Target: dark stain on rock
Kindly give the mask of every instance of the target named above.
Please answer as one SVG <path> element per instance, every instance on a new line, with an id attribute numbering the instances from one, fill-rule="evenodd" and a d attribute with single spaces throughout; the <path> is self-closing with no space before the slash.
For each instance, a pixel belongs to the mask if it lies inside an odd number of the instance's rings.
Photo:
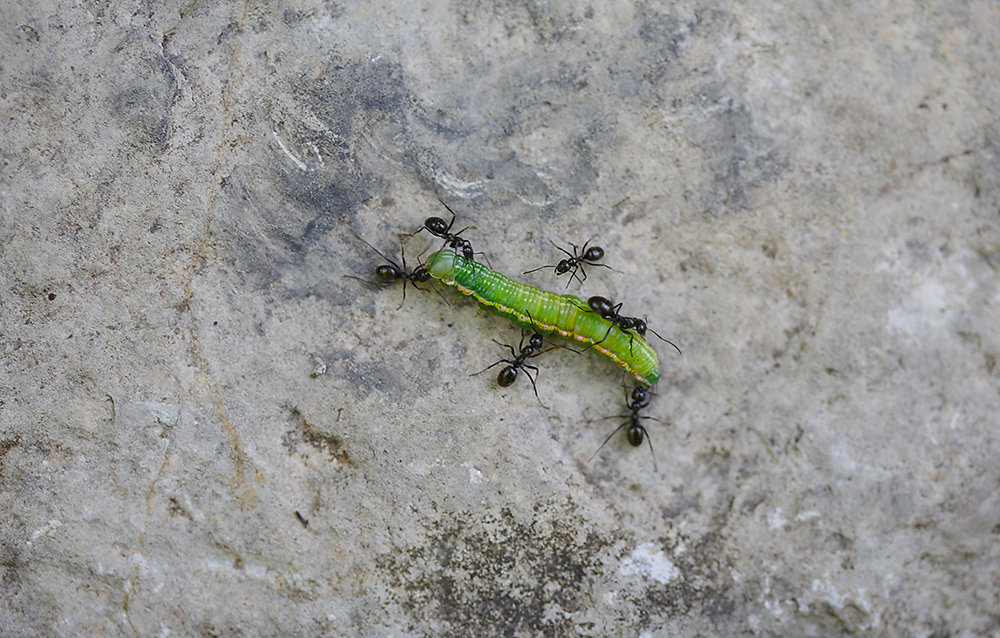
<path id="1" fill-rule="evenodd" d="M 948 171 L 964 181 L 973 197 L 972 211 L 978 219 L 994 223 L 1000 213 L 996 204 L 1000 199 L 1000 132 L 995 125 L 987 125 L 979 134 L 982 141 L 973 152 L 974 161 L 959 163 L 953 167 L 948 167 Z M 992 268 L 997 269 L 1000 262 L 997 258 L 996 246 L 992 245 L 989 250 L 994 258 L 987 260 Z M 986 241 L 975 248 L 989 245 Z"/>
<path id="2" fill-rule="evenodd" d="M 689 550 L 679 554 L 669 552 L 676 568 L 684 577 L 665 584 L 651 584 L 634 603 L 638 614 L 640 627 L 646 628 L 666 618 L 672 618 L 696 613 L 706 617 L 722 629 L 736 621 L 733 615 L 737 605 L 728 595 L 729 571 L 722 558 L 724 554 L 724 540 L 719 532 L 710 532 L 690 542 Z M 668 548 L 670 543 L 664 539 L 660 544 Z"/>
<path id="3" fill-rule="evenodd" d="M 687 512 L 692 511 L 696 511 L 700 506 L 700 495 L 696 493 L 692 494 L 683 492 L 679 492 L 675 498 L 674 498 L 661 508 L 662 516 L 666 519 L 670 519 L 677 518 Z"/>
<path id="4" fill-rule="evenodd" d="M 324 124 L 341 137 L 351 135 L 357 125 L 367 124 L 371 119 L 396 112 L 403 103 L 407 94 L 401 67 L 396 63 L 385 60 L 365 60 L 332 61 L 318 78 L 302 81 L 293 88 L 296 99 L 304 103 Z"/>
<path id="5" fill-rule="evenodd" d="M 13 437 L 0 440 L 0 470 L 2 470 L 4 458 L 11 450 L 20 445 L 20 436 L 16 435 Z"/>
<path id="6" fill-rule="evenodd" d="M 375 390 L 385 400 L 406 401 L 408 397 L 425 391 L 432 384 L 441 365 L 442 351 L 440 343 L 436 341 L 427 341 L 416 343 L 406 340 L 393 344 L 384 344 L 371 347 L 396 352 L 406 351 L 410 361 L 406 366 L 399 365 L 390 355 L 368 360 L 354 351 L 340 348 L 324 352 L 319 355 L 332 369 L 349 381 L 362 397 Z M 369 349 L 365 347 L 364 352 L 368 353 Z M 390 294 L 397 291 L 385 291 Z"/>
<path id="7" fill-rule="evenodd" d="M 175 497 L 169 497 L 167 509 L 169 514 L 173 516 L 180 516 L 189 520 L 193 521 L 193 516 L 179 503 Z"/>
<path id="8" fill-rule="evenodd" d="M 389 586 L 401 591 L 400 604 L 418 618 L 430 612 L 434 618 L 421 618 L 436 626 L 445 625 L 444 636 L 489 635 L 499 636 L 564 634 L 567 628 L 549 615 L 555 605 L 563 613 L 578 612 L 588 605 L 594 575 L 598 573 L 609 542 L 596 533 L 581 533 L 579 520 L 574 523 L 555 521 L 540 529 L 536 522 L 517 521 L 508 510 L 475 522 L 472 515 L 462 514 L 451 520 L 431 524 L 429 545 L 377 557 L 376 564 L 386 575 Z M 435 567 L 421 569 L 420 565 Z"/>
<path id="9" fill-rule="evenodd" d="M 294 252 L 300 252 L 310 243 L 324 236 L 342 220 L 346 219 L 356 206 L 369 197 L 369 189 L 363 178 L 359 181 L 340 181 L 321 172 L 305 172 L 284 163 L 278 165 L 278 176 L 291 203 L 303 207 L 313 213 L 297 220 L 299 228 L 285 229 L 285 235 L 277 237 Z M 296 216 L 289 214 L 290 210 L 270 211 L 264 210 L 265 220 L 279 228 L 286 222 L 294 220 Z"/>
<path id="10" fill-rule="evenodd" d="M 279 296 L 298 297 L 338 295 L 343 286 L 339 278 L 332 284 L 329 270 L 320 268 L 321 263 L 329 266 L 338 262 L 325 237 L 344 224 L 359 203 L 367 198 L 359 184 L 348 185 L 324 181 L 315 173 L 294 174 L 286 167 L 280 167 L 268 177 L 278 180 L 269 184 L 266 178 L 256 181 L 242 175 L 230 175 L 223 181 L 220 199 L 226 199 L 225 209 L 241 213 L 219 216 L 214 223 L 213 233 L 222 238 L 237 267 L 250 285 L 267 289 L 282 278 L 286 280 L 274 290 Z M 350 304 L 350 299 L 341 296 L 338 305 Z M 283 277 L 288 272 L 295 272 L 292 277 Z"/>
<path id="11" fill-rule="evenodd" d="M 39 42 L 40 36 L 37 30 L 32 25 L 26 24 L 18 26 L 18 30 L 25 35 L 24 36 L 27 42 L 33 44 Z"/>
<path id="12" fill-rule="evenodd" d="M 616 616 L 595 627 L 586 620 L 596 587 L 605 588 L 615 579 L 616 564 L 635 542 L 618 534 L 586 530 L 585 522 L 571 512 L 558 513 L 561 505 L 537 506 L 536 512 L 545 512 L 555 518 L 521 521 L 504 508 L 499 514 L 463 513 L 428 525 L 427 544 L 379 555 L 375 563 L 392 596 L 412 617 L 414 623 L 435 627 L 438 636 L 488 635 L 505 636 L 540 635 L 577 635 L 584 628 L 620 635 L 632 635 L 655 628 L 665 620 L 698 614 L 720 627 L 734 627 L 739 621 L 738 604 L 727 595 L 730 578 L 721 535 L 713 531 L 697 539 L 684 539 L 687 550 L 676 555 L 669 550 L 671 541 L 660 539 L 656 544 L 667 549 L 683 577 L 663 585 L 651 579 L 641 579 L 642 586 L 621 583 L 614 587 L 618 599 Z"/>
<path id="13" fill-rule="evenodd" d="M 286 406 L 285 408 L 289 413 L 291 426 L 282 439 L 282 444 L 290 453 L 294 453 L 299 443 L 303 442 L 308 444 L 325 455 L 328 459 L 335 460 L 342 465 L 350 466 L 354 464 L 347 451 L 344 441 L 336 436 L 322 431 L 321 427 L 311 423 L 301 411 L 296 406 Z"/>
<path id="14" fill-rule="evenodd" d="M 684 41 L 691 37 L 700 26 L 702 21 L 701 15 L 697 13 L 692 17 L 687 19 L 661 12 L 648 7 L 637 16 L 638 26 L 637 33 L 645 46 L 645 52 L 642 58 L 642 81 L 654 87 L 672 79 L 680 79 L 690 71 L 681 61 L 682 54 L 681 46 Z"/>
<path id="15" fill-rule="evenodd" d="M 787 162 L 771 142 L 758 131 L 750 108 L 741 102 L 736 88 L 706 79 L 692 90 L 691 82 L 706 76 L 698 67 L 707 63 L 702 54 L 695 48 L 685 46 L 685 42 L 721 27 L 715 23 L 733 19 L 723 12 L 703 11 L 687 15 L 646 8 L 639 15 L 637 32 L 646 50 L 638 54 L 636 65 L 623 67 L 618 90 L 623 96 L 642 95 L 646 99 L 669 105 L 678 113 L 696 113 L 701 115 L 688 125 L 680 119 L 681 133 L 714 164 L 709 167 L 713 175 L 710 181 L 699 185 L 692 195 L 701 199 L 701 206 L 706 215 L 717 216 L 743 210 L 748 207 L 747 195 L 754 187 L 772 180 L 787 168 Z"/>
<path id="16" fill-rule="evenodd" d="M 5 529 L 0 536 L 0 568 L 0 593 L 5 601 L 10 601 L 21 592 L 21 584 L 22 580 L 21 569 L 25 566 L 26 562 L 22 551 L 23 541 L 18 542 L 19 539 L 28 537 L 30 533 L 25 528 L 23 521 L 19 516 L 5 516 Z"/>
<path id="17" fill-rule="evenodd" d="M 696 13 L 693 19 L 685 20 L 663 13 L 647 6 L 637 18 L 639 25 L 637 32 L 640 38 L 649 46 L 654 46 L 660 53 L 659 57 L 665 61 L 676 60 L 679 56 L 679 47 L 681 43 L 693 34 L 695 30 L 701 23 L 701 16 Z"/>
<path id="18" fill-rule="evenodd" d="M 708 155 L 715 162 L 712 181 L 702 189 L 701 199 L 706 211 L 713 216 L 739 211 L 748 207 L 747 195 L 754 188 L 774 179 L 787 168 L 787 163 L 770 144 L 758 134 L 750 109 L 743 104 L 727 103 L 724 108 L 713 114 L 709 123 L 704 126 L 704 135 L 696 142 L 703 148 L 709 151 Z M 715 98 L 706 98 L 717 104 L 719 100 Z M 717 86 L 710 93 L 720 90 Z"/>
<path id="19" fill-rule="evenodd" d="M 154 53 L 152 43 L 148 36 L 138 32 L 131 32 L 114 51 L 118 56 L 115 72 L 117 90 L 110 96 L 110 110 L 116 122 L 128 131 L 130 143 L 136 147 L 148 149 L 151 155 L 161 155 L 167 148 L 171 132 L 171 110 L 179 94 L 178 82 L 171 66 L 163 57 Z"/>
<path id="20" fill-rule="evenodd" d="M 319 77 L 299 80 L 287 88 L 296 104 L 290 117 L 273 114 L 274 120 L 266 124 L 271 136 L 268 165 L 254 170 L 241 166 L 222 180 L 220 201 L 225 200 L 225 208 L 240 213 L 218 217 L 215 230 L 224 237 L 240 269 L 259 287 L 264 288 L 283 278 L 287 284 L 279 287 L 278 293 L 294 297 L 335 294 L 343 285 L 330 285 L 329 271 L 316 265 L 339 263 L 331 248 L 331 236 L 348 239 L 359 206 L 387 187 L 378 178 L 386 169 L 371 164 L 382 160 L 370 156 L 371 140 L 386 136 L 399 138 L 407 92 L 399 64 L 383 61 L 334 59 Z M 305 113 L 322 123 L 322 127 L 307 126 L 299 113 Z M 282 276 L 294 270 L 294 277 Z"/>

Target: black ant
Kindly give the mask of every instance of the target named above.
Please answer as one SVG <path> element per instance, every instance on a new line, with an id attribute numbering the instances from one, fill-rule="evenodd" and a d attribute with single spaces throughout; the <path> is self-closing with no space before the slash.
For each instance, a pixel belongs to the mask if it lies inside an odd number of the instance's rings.
<path id="1" fill-rule="evenodd" d="M 537 377 L 538 367 L 526 363 L 527 359 L 539 356 L 542 352 L 543 340 L 541 333 L 533 332 L 528 340 L 528 344 L 524 345 L 524 338 L 523 333 L 519 348 L 520 352 L 515 352 L 514 348 L 508 344 L 503 344 L 495 340 L 492 341 L 499 346 L 508 348 L 514 358 L 511 360 L 503 359 L 469 376 L 475 376 L 502 363 L 509 364 L 502 369 L 497 377 L 497 383 L 502 387 L 508 387 L 516 381 L 519 370 L 523 370 L 530 381 L 539 404 L 546 409 L 550 409 L 539 399 L 535 379 L 528 370 L 534 370 Z"/>
<path id="2" fill-rule="evenodd" d="M 404 282 L 401 302 L 397 309 L 401 308 L 405 302 L 406 284 L 410 283 L 420 291 L 418 284 L 431 280 L 431 275 L 422 264 L 411 272 L 406 271 L 405 250 L 400 245 L 402 266 L 398 264 L 361 237 L 354 235 L 358 240 L 363 242 L 387 262 L 376 267 L 374 272 L 377 281 L 373 282 L 353 275 L 344 275 L 344 277 L 355 279 L 371 285 L 377 285 L 384 286 L 392 284 L 400 280 Z"/>
<path id="3" fill-rule="evenodd" d="M 435 216 L 429 217 L 424 221 L 424 225 L 413 234 L 426 230 L 433 235 L 443 239 L 448 247 L 458 252 L 468 261 L 474 261 L 474 254 L 471 242 L 459 235 L 471 227 L 464 228 L 454 233 L 449 232 L 456 219 L 456 213 L 442 200 L 438 198 L 440 202 L 452 216 L 451 221 L 446 223 L 444 219 Z"/>
<path id="4" fill-rule="evenodd" d="M 599 246 L 588 247 L 590 239 L 584 244 L 582 250 L 572 243 L 573 254 L 549 240 L 554 247 L 564 253 L 569 258 L 560 260 L 556 265 L 547 265 L 521 273 L 527 274 L 553 266 L 556 276 L 570 272 L 570 279 L 567 283 L 567 288 L 574 278 L 582 284 L 587 278 L 587 274 L 583 264 L 604 267 L 614 271 L 610 266 L 597 262 L 604 257 L 605 251 Z M 577 273 L 578 269 L 583 274 L 582 279 Z"/>
<path id="5" fill-rule="evenodd" d="M 612 324 L 602 339 L 591 345 L 596 345 L 604 341 L 610 334 L 612 327 L 616 325 L 624 332 L 630 331 L 644 339 L 647 330 L 651 332 L 661 340 L 671 345 L 679 354 L 683 354 L 677 345 L 661 336 L 655 331 L 649 328 L 644 319 L 633 317 L 627 317 L 619 314 L 622 303 L 615 305 L 608 299 L 598 296 L 591 296 L 587 302 L 590 309 Z M 630 351 L 633 337 L 630 333 Z"/>
<path id="6" fill-rule="evenodd" d="M 624 418 L 629 419 L 620 425 L 606 438 L 598 449 L 588 460 L 592 460 L 616 433 L 625 428 L 627 442 L 634 447 L 639 447 L 645 438 L 649 447 L 654 463 L 654 471 L 658 470 L 655 454 L 648 431 L 641 423 L 641 419 L 649 419 L 660 421 L 654 417 L 646 416 L 640 416 L 639 411 L 649 405 L 652 392 L 648 386 L 638 385 L 632 390 L 631 397 L 626 396 L 626 407 L 631 413 L 626 415 L 617 415 L 605 418 Z"/>

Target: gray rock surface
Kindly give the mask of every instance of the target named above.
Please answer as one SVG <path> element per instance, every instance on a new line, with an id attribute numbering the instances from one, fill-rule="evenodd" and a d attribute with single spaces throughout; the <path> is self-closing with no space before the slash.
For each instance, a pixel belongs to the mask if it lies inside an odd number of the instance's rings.
<path id="1" fill-rule="evenodd" d="M 422 2 L 158 3 L 40 1 L 0 9 L 0 180 L 0 625 L 5 636 L 141 635 L 404 636 L 998 635 L 1000 631 L 1000 369 L 1000 71 L 1000 17 L 993 3 L 779 4 Z M 625 408 L 620 370 L 599 356 L 558 350 L 537 358 L 539 404 L 526 380 L 498 389 L 492 372 L 469 377 L 504 354 L 490 339 L 517 345 L 519 329 L 444 289 L 443 293 L 381 290 L 342 275 L 368 276 L 380 258 L 353 235 L 398 256 L 398 235 L 443 212 L 436 190 L 495 268 L 513 275 L 561 257 L 549 243 L 598 242 L 617 273 L 594 267 L 578 294 L 611 296 L 683 348 L 681 357 L 655 339 L 664 371 L 647 421 L 658 462 L 617 435 L 588 462 Z M 563 290 L 565 280 L 543 270 L 518 279 Z M 407 241 L 409 264 L 430 242 L 423 232 Z"/>

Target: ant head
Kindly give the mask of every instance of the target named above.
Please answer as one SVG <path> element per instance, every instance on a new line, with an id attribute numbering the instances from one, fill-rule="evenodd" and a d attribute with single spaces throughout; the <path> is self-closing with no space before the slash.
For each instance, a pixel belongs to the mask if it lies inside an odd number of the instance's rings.
<path id="1" fill-rule="evenodd" d="M 632 318 L 632 328 L 639 336 L 644 337 L 647 330 L 647 325 L 644 319 L 638 318 Z"/>
<path id="2" fill-rule="evenodd" d="M 383 283 L 392 283 L 400 278 L 400 270 L 395 266 L 387 264 L 376 266 L 375 273 L 377 278 Z"/>
<path id="3" fill-rule="evenodd" d="M 555 266 L 554 270 L 557 275 L 563 274 L 567 272 L 571 269 L 567 259 L 563 259 Z"/>
<path id="4" fill-rule="evenodd" d="M 447 232 L 450 227 L 442 218 L 436 217 L 430 217 L 425 220 L 424 225 L 427 229 L 427 230 L 436 235 L 441 235 Z"/>
<path id="5" fill-rule="evenodd" d="M 644 437 L 648 435 L 643 425 L 636 422 L 629 425 L 629 426 L 626 432 L 626 436 L 628 443 L 634 447 L 638 447 L 642 444 Z"/>
<path id="6" fill-rule="evenodd" d="M 410 276 L 410 280 L 417 283 L 421 283 L 429 281 L 431 279 L 431 275 L 425 266 L 419 266 Z"/>
<path id="7" fill-rule="evenodd" d="M 633 390 L 631 394 L 631 398 L 633 402 L 642 402 L 648 399 L 650 391 L 650 388 L 647 386 L 637 385 Z"/>
<path id="8" fill-rule="evenodd" d="M 596 246 L 594 246 L 587 249 L 583 255 L 583 259 L 590 261 L 598 261 L 603 258 L 604 254 L 605 254 L 603 248 Z"/>
<path id="9" fill-rule="evenodd" d="M 541 335 L 537 333 L 533 333 L 529 339 L 529 346 L 533 349 L 538 350 L 542 348 L 543 344 L 543 339 Z"/>
<path id="10" fill-rule="evenodd" d="M 613 306 L 610 300 L 599 296 L 593 296 L 588 299 L 588 304 L 591 309 L 602 316 L 613 313 Z"/>
<path id="11" fill-rule="evenodd" d="M 466 241 L 462 244 L 461 249 L 462 254 L 464 258 L 468 261 L 474 261 L 474 253 L 472 247 L 470 243 Z"/>
<path id="12" fill-rule="evenodd" d="M 507 387 L 513 384 L 517 377 L 517 369 L 512 366 L 507 366 L 502 369 L 498 375 L 497 380 L 498 386 Z"/>

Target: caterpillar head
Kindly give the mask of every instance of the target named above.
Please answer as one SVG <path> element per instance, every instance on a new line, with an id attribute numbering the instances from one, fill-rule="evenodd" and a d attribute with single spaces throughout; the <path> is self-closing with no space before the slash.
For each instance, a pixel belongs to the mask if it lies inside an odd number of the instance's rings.
<path id="1" fill-rule="evenodd" d="M 426 260 L 425 267 L 431 276 L 437 279 L 453 279 L 456 272 L 464 263 L 464 259 L 458 256 L 454 251 L 445 249 L 431 254 Z"/>

